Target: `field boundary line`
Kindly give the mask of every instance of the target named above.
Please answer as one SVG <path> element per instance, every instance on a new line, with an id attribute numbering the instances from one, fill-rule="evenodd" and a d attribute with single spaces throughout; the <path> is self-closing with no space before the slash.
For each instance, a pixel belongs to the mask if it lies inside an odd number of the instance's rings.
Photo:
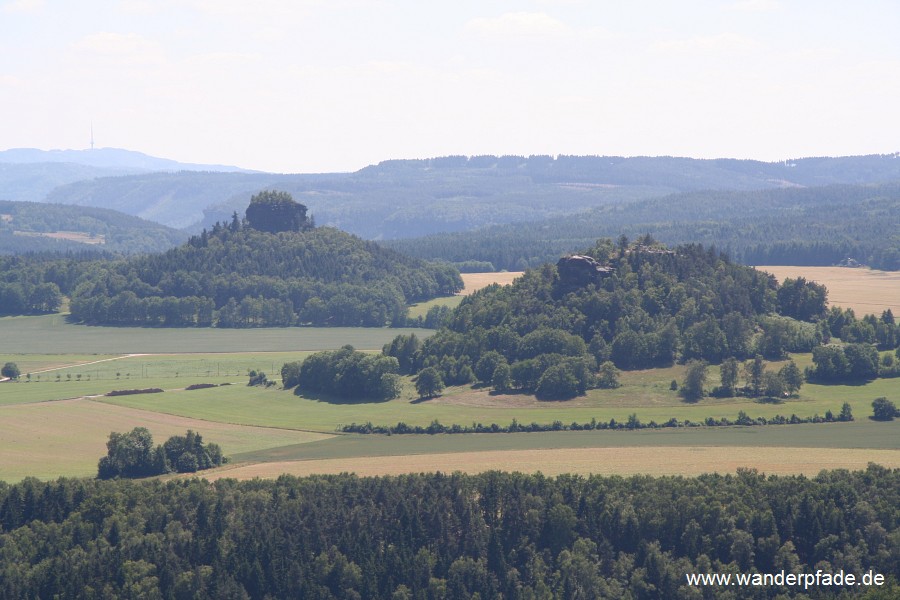
<path id="1" fill-rule="evenodd" d="M 159 414 L 190 419 L 206 422 L 213 423 L 237 426 L 295 432 L 313 433 L 332 436 L 336 437 L 354 435 L 354 434 L 338 431 L 329 432 L 320 430 L 294 428 L 281 426 L 263 425 L 250 424 L 191 416 L 160 410 L 151 410 L 144 408 L 139 408 L 116 403 L 116 402 L 101 399 L 107 397 L 104 395 L 97 396 L 83 396 L 75 399 L 107 405 L 120 407 L 155 414 Z M 163 392 L 178 391 L 178 389 L 165 390 Z"/>

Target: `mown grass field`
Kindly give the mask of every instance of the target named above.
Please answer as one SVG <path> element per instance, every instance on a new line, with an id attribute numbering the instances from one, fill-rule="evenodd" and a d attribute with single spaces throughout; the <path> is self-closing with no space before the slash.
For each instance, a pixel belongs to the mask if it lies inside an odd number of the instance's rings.
<path id="1" fill-rule="evenodd" d="M 463 298 L 460 294 L 455 296 L 443 297 L 420 303 L 414 304 L 409 307 L 409 317 L 414 318 L 421 317 L 425 317 L 429 309 L 435 306 L 445 306 L 452 309 L 459 305 Z"/>
<path id="2" fill-rule="evenodd" d="M 900 314 L 900 272 L 889 272 L 863 268 L 788 266 L 758 266 L 757 269 L 771 273 L 781 282 L 788 277 L 793 278 L 802 277 L 823 284 L 828 288 L 828 304 L 852 309 L 859 318 L 869 313 L 878 316 L 889 307 L 894 314 Z"/>
<path id="3" fill-rule="evenodd" d="M 68 323 L 64 315 L 55 314 L 35 317 L 0 317 L 0 356 L 27 354 L 92 354 L 166 353 L 275 352 L 333 349 L 348 344 L 360 349 L 378 349 L 401 333 L 414 333 L 421 338 L 430 336 L 434 330 L 420 329 L 361 328 L 321 328 L 307 327 L 240 329 L 196 328 L 153 328 L 88 326 Z"/>

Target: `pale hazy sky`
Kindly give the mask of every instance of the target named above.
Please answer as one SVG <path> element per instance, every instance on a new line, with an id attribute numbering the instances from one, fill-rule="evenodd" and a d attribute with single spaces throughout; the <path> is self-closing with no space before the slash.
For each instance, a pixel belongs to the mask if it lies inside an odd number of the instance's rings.
<path id="1" fill-rule="evenodd" d="M 752 0 L 533 0 L 529 1 L 325 0 L 0 0 L 0 147 L 88 148 L 92 121 L 97 147 L 120 147 L 189 162 L 222 163 L 269 171 L 300 172 L 351 170 L 389 158 L 419 158 L 452 154 L 585 154 L 755 158 L 769 160 L 806 156 L 890 153 L 900 150 L 900 2 L 893 0 L 828 1 Z"/>

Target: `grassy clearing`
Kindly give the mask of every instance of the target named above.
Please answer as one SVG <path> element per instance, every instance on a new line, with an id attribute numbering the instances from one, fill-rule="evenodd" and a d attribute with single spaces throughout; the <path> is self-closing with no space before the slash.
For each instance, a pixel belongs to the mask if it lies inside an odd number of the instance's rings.
<path id="1" fill-rule="evenodd" d="M 145 355 L 112 357 L 101 362 L 75 360 L 83 357 L 31 355 L 25 359 L 31 364 L 58 364 L 52 370 L 32 373 L 30 381 L 23 376 L 19 382 L 0 383 L 0 405 L 18 404 L 77 398 L 85 396 L 100 396 L 114 390 L 155 387 L 168 390 L 179 390 L 193 384 L 206 383 L 231 383 L 246 388 L 249 370 L 263 371 L 273 380 L 280 380 L 280 369 L 285 362 L 299 360 L 307 356 L 310 352 L 268 353 L 249 352 L 224 354 Z"/>
<path id="2" fill-rule="evenodd" d="M 900 272 L 890 272 L 861 268 L 788 266 L 758 266 L 757 269 L 771 273 L 780 281 L 787 277 L 795 278 L 801 276 L 825 285 L 828 290 L 828 304 L 848 308 L 852 308 L 858 317 L 868 314 L 880 315 L 883 311 L 889 308 L 897 315 L 900 310 Z"/>
<path id="3" fill-rule="evenodd" d="M 413 425 L 426 425 L 436 419 L 445 424 L 497 423 L 505 426 L 515 418 L 521 423 L 588 422 L 592 419 L 625 421 L 633 413 L 641 420 L 662 422 L 671 419 L 701 421 L 709 417 L 734 419 L 742 410 L 752 417 L 772 417 L 776 415 L 808 417 L 831 410 L 836 415 L 847 401 L 858 419 L 871 415 L 871 401 L 877 397 L 900 398 L 900 379 L 883 379 L 856 386 L 829 386 L 806 384 L 798 397 L 781 403 L 765 403 L 746 398 L 704 399 L 696 403 L 686 403 L 668 387 L 672 379 L 682 380 L 684 367 L 677 366 L 666 369 L 626 372 L 622 376 L 622 387 L 614 390 L 591 390 L 587 396 L 564 402 L 542 402 L 529 395 L 495 395 L 486 390 L 467 387 L 448 388 L 442 397 L 418 403 L 410 381 L 406 380 L 403 396 L 392 401 L 355 403 L 330 401 L 326 398 L 301 397 L 285 390 L 248 388 L 244 385 L 188 392 L 169 392 L 148 397 L 132 396 L 104 399 L 119 405 L 140 408 L 152 403 L 153 410 L 190 417 L 241 424 L 311 429 L 331 433 L 340 425 L 370 422 L 381 425 L 393 425 L 400 421 Z M 711 369 L 710 383 L 718 379 L 717 369 Z M 801 366 L 808 357 L 800 354 L 797 361 Z"/>
<path id="4" fill-rule="evenodd" d="M 188 428 L 201 433 L 207 441 L 218 443 L 227 455 L 320 440 L 326 437 L 320 434 L 215 423 L 110 405 L 83 399 L 68 401 L 0 407 L 0 480 L 15 481 L 27 476 L 50 478 L 61 476 L 94 476 L 99 458 L 106 453 L 105 443 L 111 431 L 128 431 L 137 426 L 147 427 L 153 434 L 156 443 L 162 443 L 168 436 L 184 433 Z"/>
<path id="5" fill-rule="evenodd" d="M 250 370 L 263 371 L 273 378 L 279 378 L 281 368 L 285 362 L 299 360 L 308 356 L 311 352 L 246 352 L 242 353 L 201 354 L 163 354 L 126 356 L 110 361 L 60 368 L 45 374 L 40 374 L 40 381 L 55 380 L 58 374 L 64 379 L 92 378 L 90 380 L 131 380 L 191 377 L 223 378 L 246 377 Z M 37 375 L 33 375 L 32 383 L 38 382 Z"/>
<path id="6" fill-rule="evenodd" d="M 727 448 L 701 447 L 637 447 L 624 452 L 619 448 L 553 449 L 541 450 L 513 450 L 376 457 L 369 456 L 349 459 L 330 459 L 272 462 L 235 466 L 204 475 L 208 479 L 231 478 L 240 479 L 273 478 L 285 473 L 299 476 L 353 472 L 361 476 L 396 475 L 437 471 L 448 473 L 457 471 L 472 474 L 492 470 L 516 471 L 530 473 L 539 472 L 551 476 L 566 473 L 616 475 L 699 475 L 705 473 L 733 473 L 739 468 L 754 468 L 769 474 L 801 474 L 812 476 L 824 469 L 865 469 L 868 463 L 874 462 L 889 468 L 900 468 L 900 450 L 873 450 L 733 447 Z"/>
<path id="7" fill-rule="evenodd" d="M 0 317 L 0 339 L 5 353 L 26 354 L 80 354 L 97 353 L 110 354 L 155 353 L 280 352 L 335 349 L 349 343 L 358 349 L 380 349 L 397 335 L 415 333 L 420 339 L 432 335 L 434 330 L 422 329 L 361 328 L 318 328 L 306 327 L 243 329 L 102 327 L 68 324 L 64 315 L 55 314 L 33 317 Z"/>
<path id="8" fill-rule="evenodd" d="M 414 304 L 409 306 L 409 316 L 412 318 L 421 317 L 425 317 L 429 309 L 435 306 L 446 306 L 451 309 L 452 309 L 459 305 L 463 298 L 463 296 L 459 295 L 455 296 L 436 298 L 429 301 Z"/>

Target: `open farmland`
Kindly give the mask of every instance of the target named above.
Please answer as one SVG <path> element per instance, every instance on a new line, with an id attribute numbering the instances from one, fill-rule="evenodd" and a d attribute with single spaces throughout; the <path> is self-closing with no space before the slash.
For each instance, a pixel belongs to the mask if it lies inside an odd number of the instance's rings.
<path id="1" fill-rule="evenodd" d="M 253 425 L 311 429 L 330 433 L 341 425 L 370 422 L 379 425 L 393 425 L 401 421 L 411 425 L 426 426 L 435 419 L 446 425 L 479 423 L 506 425 L 515 419 L 521 423 L 588 422 L 592 419 L 625 421 L 634 413 L 642 422 L 663 422 L 673 418 L 701 421 L 709 417 L 735 419 L 742 410 L 752 417 L 773 417 L 777 415 L 809 417 L 831 410 L 836 415 L 844 402 L 849 402 L 857 419 L 870 415 L 872 399 L 882 396 L 900 398 L 900 379 L 878 379 L 863 385 L 804 385 L 799 396 L 780 403 L 761 402 L 745 397 L 716 399 L 706 398 L 696 403 L 686 403 L 669 386 L 672 379 L 682 380 L 685 368 L 679 365 L 670 368 L 623 372 L 620 380 L 623 386 L 613 390 L 590 390 L 586 396 L 567 401 L 539 401 L 527 394 L 494 394 L 487 390 L 464 386 L 447 388 L 442 397 L 420 402 L 408 378 L 401 397 L 381 402 L 351 402 L 320 396 L 301 396 L 275 388 L 249 388 L 243 385 L 187 392 L 173 391 L 152 396 L 154 410 L 190 417 Z M 141 408 L 148 399 L 140 396 L 122 396 L 103 400 L 120 405 Z M 800 368 L 809 363 L 809 355 L 796 355 Z M 714 367 L 710 373 L 710 382 L 719 379 Z M 164 389 L 175 388 L 171 379 Z M 777 370 L 779 363 L 772 363 L 768 368 Z"/>
<path id="2" fill-rule="evenodd" d="M 299 431 L 256 428 L 180 417 L 153 412 L 151 402 L 146 410 L 107 405 L 87 399 L 37 403 L 0 407 L 0 478 L 9 481 L 31 476 L 50 478 L 61 476 L 92 476 L 96 473 L 97 461 L 106 452 L 105 443 L 111 431 L 126 432 L 137 426 L 149 428 L 156 443 L 162 443 L 169 436 L 184 433 L 188 428 L 198 432 L 208 441 L 218 443 L 227 455 L 289 444 L 295 444 L 323 439 L 327 436 Z"/>
<path id="3" fill-rule="evenodd" d="M 454 296 L 437 298 L 410 306 L 409 316 L 413 318 L 425 316 L 430 308 L 434 306 L 446 306 L 451 309 L 459 305 L 463 298 L 491 284 L 510 285 L 515 278 L 522 276 L 523 272 L 502 272 L 468 273 L 461 274 L 464 285 L 463 291 Z"/>
<path id="4" fill-rule="evenodd" d="M 880 315 L 883 311 L 890 308 L 895 315 L 900 314 L 900 272 L 892 272 L 861 268 L 794 266 L 756 266 L 758 270 L 765 271 L 772 274 L 780 281 L 789 278 L 803 277 L 826 286 L 828 290 L 828 301 L 829 305 L 853 309 L 858 318 L 868 314 Z"/>
<path id="5" fill-rule="evenodd" d="M 268 354 L 245 353 L 232 355 L 138 356 L 62 369 L 61 373 L 96 368 L 109 369 L 131 364 L 157 373 L 150 378 L 129 381 L 101 379 L 0 384 L 0 479 L 15 480 L 29 473 L 44 477 L 91 474 L 109 433 L 145 425 L 160 437 L 191 428 L 220 445 L 239 463 L 279 463 L 298 460 L 332 460 L 315 468 L 340 470 L 374 469 L 383 464 L 385 473 L 393 472 L 390 461 L 365 463 L 366 457 L 477 452 L 468 459 L 474 469 L 505 468 L 530 471 L 542 457 L 534 451 L 569 448 L 568 458 L 558 457 L 559 463 L 584 461 L 582 449 L 655 446 L 764 447 L 809 447 L 805 456 L 783 466 L 804 473 L 840 464 L 860 465 L 870 460 L 892 465 L 893 454 L 854 455 L 847 463 L 837 463 L 832 453 L 820 453 L 817 448 L 847 448 L 900 451 L 900 437 L 896 423 L 876 423 L 867 419 L 874 396 L 896 397 L 900 380 L 877 380 L 864 386 L 804 386 L 802 397 L 780 404 L 764 404 L 745 399 L 706 400 L 686 405 L 666 385 L 682 367 L 623 373 L 623 387 L 616 390 L 592 390 L 587 397 L 568 402 L 540 402 L 527 395 L 492 396 L 485 390 L 451 387 L 443 398 L 418 403 L 407 379 L 402 397 L 388 402 L 356 403 L 298 396 L 276 388 L 247 388 L 243 368 L 264 361 L 266 370 L 284 360 L 299 358 L 301 353 Z M 842 401 L 850 402 L 858 421 L 851 423 L 733 428 L 700 428 L 628 432 L 561 432 L 518 434 L 329 436 L 342 424 L 357 422 L 427 424 L 436 419 L 445 424 L 531 422 L 625 420 L 633 413 L 643 422 L 673 418 L 701 421 L 708 416 L 735 418 L 741 409 L 753 416 L 824 414 L 825 410 L 839 411 Z M 234 385 L 191 391 L 183 390 L 195 377 L 173 376 L 174 370 L 213 359 L 236 370 L 234 374 L 205 380 L 231 379 Z M 165 393 L 91 398 L 83 397 L 126 387 L 162 387 Z M 738 458 L 721 463 L 729 471 L 736 462 L 775 472 L 763 458 L 751 452 L 731 453 Z M 707 469 L 709 455 L 693 464 L 672 459 L 662 469 L 688 474 Z M 453 460 L 441 465 L 439 456 L 429 462 L 403 462 L 404 470 L 452 470 Z M 288 465 L 289 472 L 313 467 Z M 592 473 L 589 459 L 580 469 Z M 519 452 L 511 455 L 490 454 L 502 451 Z M 305 431 L 319 431 L 318 439 Z"/>
<path id="6" fill-rule="evenodd" d="M 752 468 L 767 474 L 800 474 L 812 476 L 824 469 L 864 470 L 871 461 L 889 468 L 900 468 L 900 451 L 888 450 L 728 447 L 637 447 L 626 450 L 613 448 L 513 450 L 376 457 L 361 457 L 350 459 L 330 459 L 260 463 L 221 469 L 206 476 L 212 480 L 225 477 L 238 479 L 273 478 L 283 474 L 300 476 L 352 472 L 360 476 L 396 475 L 432 472 L 461 472 L 473 474 L 491 470 L 518 471 L 528 473 L 540 472 L 549 476 L 569 474 L 635 475 L 699 475 L 705 473 L 733 473 L 740 468 Z"/>
<path id="7" fill-rule="evenodd" d="M 69 323 L 64 315 L 55 314 L 35 317 L 0 317 L 0 356 L 55 353 L 66 354 L 98 354 L 218 352 L 265 352 L 333 349 L 348 344 L 360 349 L 379 349 L 397 335 L 414 333 L 420 338 L 428 337 L 434 331 L 425 329 L 288 327 L 282 328 L 229 329 L 215 328 L 157 328 L 86 326 Z"/>
<path id="8" fill-rule="evenodd" d="M 510 272 L 505 271 L 501 272 L 473 273 L 465 273 L 461 274 L 464 284 L 464 288 L 460 295 L 470 295 L 476 291 L 494 283 L 505 285 L 511 284 L 513 280 L 521 276 L 524 272 Z"/>
<path id="9" fill-rule="evenodd" d="M 768 473 L 813 473 L 826 468 L 862 468 L 869 461 L 900 467 L 900 424 L 870 422 L 871 402 L 876 397 L 900 398 L 900 379 L 878 379 L 859 386 L 805 384 L 798 397 L 779 403 L 765 403 L 746 398 L 709 399 L 685 404 L 669 382 L 683 379 L 685 366 L 621 372 L 621 388 L 589 391 L 586 396 L 563 402 L 539 401 L 528 394 L 497 394 L 473 386 L 449 387 L 440 397 L 420 402 L 410 379 L 404 377 L 401 397 L 390 401 L 359 403 L 246 385 L 248 370 L 263 371 L 278 380 L 282 363 L 302 359 L 312 351 L 349 344 L 374 352 L 399 333 L 428 337 L 430 329 L 299 328 L 234 330 L 91 327 L 69 324 L 60 316 L 0 318 L 0 362 L 18 362 L 24 381 L 0 385 L 0 479 L 16 480 L 26 476 L 92 475 L 110 431 L 124 431 L 146 425 L 159 441 L 190 428 L 219 445 L 236 461 L 214 476 L 246 477 L 350 471 L 365 474 L 498 469 L 542 472 L 688 474 L 752 467 Z M 427 425 L 436 419 L 446 425 L 573 422 L 625 420 L 634 414 L 641 422 L 715 418 L 735 419 L 741 410 L 752 417 L 836 415 L 845 401 L 852 406 L 855 423 L 734 428 L 697 428 L 659 431 L 449 435 L 333 435 L 343 424 L 358 423 Z M 467 274 L 467 291 L 497 281 L 505 284 L 519 273 Z M 160 387 L 164 393 L 113 397 L 102 396 L 113 389 Z M 198 383 L 231 384 L 186 392 L 186 386 Z M 792 356 L 801 369 L 811 363 L 809 353 Z M 24 354 L 17 348 L 25 348 L 74 354 Z M 718 380 L 718 368 L 710 368 L 710 382 Z M 460 296 L 431 302 L 458 302 Z M 777 370 L 781 363 L 770 363 L 768 369 Z"/>

